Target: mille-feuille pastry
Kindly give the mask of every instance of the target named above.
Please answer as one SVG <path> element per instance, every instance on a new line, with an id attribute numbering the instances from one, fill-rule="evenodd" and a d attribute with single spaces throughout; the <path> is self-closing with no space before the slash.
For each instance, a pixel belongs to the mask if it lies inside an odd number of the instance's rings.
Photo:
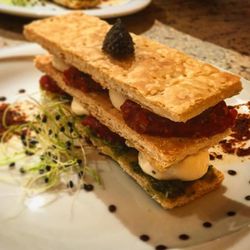
<path id="1" fill-rule="evenodd" d="M 95 17 L 91 17 L 78 12 L 67 15 L 55 17 L 33 22 L 25 27 L 24 34 L 30 40 L 38 43 L 48 50 L 50 55 L 37 57 L 35 61 L 37 68 L 49 75 L 56 83 L 62 89 L 74 98 L 72 108 L 77 103 L 86 111 L 82 123 L 92 131 L 86 134 L 97 148 L 117 161 L 123 169 L 139 183 L 149 195 L 165 208 L 171 208 L 183 205 L 217 188 L 223 179 L 223 174 L 209 164 L 208 148 L 214 145 L 227 135 L 235 120 L 236 110 L 228 108 L 223 100 L 238 93 L 241 89 L 240 77 L 219 70 L 211 65 L 198 61 L 179 51 L 165 46 L 141 36 L 127 33 L 119 20 L 111 29 L 110 25 Z M 119 142 L 127 145 L 128 151 L 121 156 L 113 153 L 106 148 L 115 142 L 116 135 Z"/>

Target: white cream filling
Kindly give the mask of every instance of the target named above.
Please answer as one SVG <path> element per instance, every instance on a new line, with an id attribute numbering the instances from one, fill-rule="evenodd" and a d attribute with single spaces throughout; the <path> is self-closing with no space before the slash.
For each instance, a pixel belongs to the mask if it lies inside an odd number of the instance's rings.
<path id="1" fill-rule="evenodd" d="M 68 69 L 70 66 L 64 62 L 64 61 L 59 58 L 55 56 L 53 56 L 52 63 L 53 67 L 59 71 L 62 72 Z"/>
<path id="2" fill-rule="evenodd" d="M 173 165 L 168 168 L 163 172 L 158 171 L 145 157 L 142 153 L 139 152 L 138 159 L 139 164 L 143 171 L 144 172 L 159 180 L 166 180 L 177 179 L 185 181 L 190 181 L 198 179 L 204 175 L 207 171 L 208 170 L 209 154 L 207 148 L 206 150 L 202 150 L 200 151 L 196 154 L 186 157 L 185 159 L 178 163 Z"/>
<path id="3" fill-rule="evenodd" d="M 89 115 L 89 113 L 87 109 L 83 107 L 81 103 L 79 103 L 79 101 L 75 98 L 74 97 L 71 103 L 71 109 L 74 114 L 79 116 L 84 115 Z"/>
<path id="4" fill-rule="evenodd" d="M 110 89 L 109 92 L 109 94 L 110 100 L 113 106 L 118 110 L 120 110 L 121 105 L 126 101 L 126 97 L 123 95 L 115 91 Z"/>

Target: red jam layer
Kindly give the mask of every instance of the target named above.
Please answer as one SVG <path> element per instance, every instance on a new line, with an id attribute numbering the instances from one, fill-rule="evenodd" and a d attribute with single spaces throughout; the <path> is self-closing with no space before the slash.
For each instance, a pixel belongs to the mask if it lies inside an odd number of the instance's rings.
<path id="1" fill-rule="evenodd" d="M 65 92 L 59 87 L 58 86 L 54 80 L 49 76 L 47 75 L 43 75 L 40 79 L 39 81 L 41 89 L 43 89 L 43 90 L 58 94 L 65 94 Z"/>
<path id="2" fill-rule="evenodd" d="M 110 143 L 114 144 L 117 143 L 124 143 L 125 141 L 124 139 L 117 134 L 112 132 L 111 130 L 104 125 L 100 123 L 97 119 L 91 116 L 87 116 L 83 119 L 82 123 L 83 125 L 88 127 L 94 132 L 96 136 L 109 142 Z"/>
<path id="3" fill-rule="evenodd" d="M 147 134 L 156 136 L 171 137 L 208 137 L 220 133 L 224 131 L 228 128 L 233 126 L 238 112 L 234 109 L 229 109 L 224 101 L 223 101 L 212 107 L 208 109 L 199 115 L 187 121 L 186 123 L 182 122 L 174 122 L 166 118 L 161 117 L 143 108 L 139 105 L 127 99 L 121 107 L 121 111 L 124 119 L 127 125 L 139 133 L 143 134 Z"/>
<path id="4" fill-rule="evenodd" d="M 63 72 L 64 76 L 65 83 L 69 86 L 73 87 L 80 90 L 85 93 L 90 92 L 103 91 L 103 89 L 101 85 L 93 80 L 90 75 L 84 73 L 73 67 L 71 67 Z"/>

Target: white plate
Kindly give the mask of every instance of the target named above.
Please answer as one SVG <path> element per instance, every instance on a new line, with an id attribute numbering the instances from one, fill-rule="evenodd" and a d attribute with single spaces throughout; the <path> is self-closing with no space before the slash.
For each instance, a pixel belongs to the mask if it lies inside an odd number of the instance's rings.
<path id="1" fill-rule="evenodd" d="M 130 249 L 137 250 L 150 250 L 161 244 L 171 247 L 190 247 L 190 249 L 198 249 L 194 245 L 206 243 L 202 249 L 229 249 L 247 249 L 249 240 L 249 233 L 246 229 L 236 234 L 232 233 L 248 227 L 250 219 L 249 202 L 244 199 L 245 195 L 250 195 L 249 190 L 250 173 L 249 168 L 250 159 L 246 159 L 242 162 L 239 158 L 227 155 L 223 161 L 219 160 L 212 163 L 225 174 L 225 180 L 221 188 L 186 206 L 169 211 L 165 211 L 152 200 L 134 181 L 121 171 L 119 167 L 112 161 L 93 153 L 93 162 L 101 168 L 105 189 L 95 184 L 94 191 L 88 193 L 82 190 L 74 195 L 62 193 L 56 194 L 47 194 L 27 200 L 21 200 L 21 188 L 17 185 L 0 182 L 0 195 L 1 199 L 0 210 L 0 249 L 13 250 L 41 250 L 59 249 L 64 250 L 74 249 L 103 250 L 126 250 Z M 31 94 L 38 90 L 38 81 L 40 74 L 34 67 L 30 60 L 18 59 L 20 60 L 7 60 L 0 62 L 0 82 L 1 96 L 7 96 L 7 101 L 11 102 L 23 95 L 18 93 L 18 89 L 26 89 L 26 93 Z M 250 83 L 244 80 L 244 89 L 240 95 L 231 99 L 232 103 L 239 103 L 250 99 Z M 150 242 L 142 242 L 138 237 L 143 234 L 150 235 Z M 117 212 L 113 214 L 108 211 L 108 206 L 114 203 L 117 207 Z M 191 239 L 184 241 L 177 237 L 183 233 L 188 234 Z M 237 176 L 231 176 L 226 173 L 229 168 L 237 171 Z M 202 227 L 205 221 L 211 222 L 213 227 L 209 228 Z M 227 211 L 236 211 L 236 216 L 228 217 Z M 57 199 L 46 206 L 41 206 L 46 202 Z M 0 169 L 0 179 L 6 171 Z M 232 234 L 226 238 L 220 239 L 227 234 Z M 220 240 L 212 241 L 219 238 Z"/>
<path id="2" fill-rule="evenodd" d="M 108 18 L 122 16 L 131 14 L 139 11 L 146 7 L 152 0 L 110 0 L 103 3 L 97 8 L 83 10 L 86 14 L 100 17 L 101 18 Z M 40 5 L 22 7 L 20 6 L 15 6 L 4 3 L 6 1 L 12 1 L 10 0 L 0 0 L 0 12 L 5 13 L 21 16 L 25 16 L 30 17 L 39 18 L 57 15 L 65 14 L 71 11 L 71 10 L 62 7 L 53 3 L 46 3 L 46 6 Z"/>

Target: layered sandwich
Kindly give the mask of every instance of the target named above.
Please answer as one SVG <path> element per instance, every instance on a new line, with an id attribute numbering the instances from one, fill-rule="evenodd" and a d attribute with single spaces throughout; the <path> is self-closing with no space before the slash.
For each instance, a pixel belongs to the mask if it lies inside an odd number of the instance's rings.
<path id="1" fill-rule="evenodd" d="M 24 32 L 27 39 L 38 43 L 48 51 L 49 55 L 39 56 L 35 59 L 35 64 L 38 69 L 45 73 L 41 81 L 45 89 L 53 90 L 55 85 L 73 97 L 71 106 L 73 114 L 82 116 L 83 133 L 97 149 L 116 160 L 123 170 L 131 176 L 147 193 L 163 207 L 168 209 L 186 204 L 219 187 L 223 179 L 223 174 L 210 165 L 208 149 L 227 135 L 234 123 L 236 111 L 228 107 L 223 100 L 240 92 L 241 86 L 239 77 L 219 70 L 212 66 L 199 61 L 181 52 L 158 43 L 141 36 L 127 33 L 119 21 L 112 29 L 109 24 L 95 17 L 91 17 L 78 12 L 62 16 L 54 17 L 34 22 L 26 26 Z"/>

